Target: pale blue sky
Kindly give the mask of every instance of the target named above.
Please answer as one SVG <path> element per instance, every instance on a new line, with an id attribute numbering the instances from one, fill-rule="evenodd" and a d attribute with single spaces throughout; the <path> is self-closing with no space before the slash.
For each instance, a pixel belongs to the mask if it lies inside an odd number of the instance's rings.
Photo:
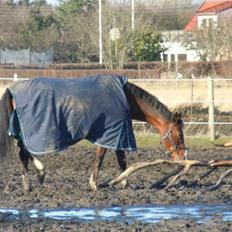
<path id="1" fill-rule="evenodd" d="M 58 1 L 56 0 L 46 0 L 47 3 L 54 5 L 58 5 Z"/>

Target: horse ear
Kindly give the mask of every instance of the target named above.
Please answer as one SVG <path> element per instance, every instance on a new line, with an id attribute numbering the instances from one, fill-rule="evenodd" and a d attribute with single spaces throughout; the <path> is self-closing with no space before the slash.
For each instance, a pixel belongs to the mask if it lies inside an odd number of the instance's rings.
<path id="1" fill-rule="evenodd" d="M 173 122 L 177 122 L 180 121 L 182 116 L 180 112 L 175 112 L 173 116 Z"/>

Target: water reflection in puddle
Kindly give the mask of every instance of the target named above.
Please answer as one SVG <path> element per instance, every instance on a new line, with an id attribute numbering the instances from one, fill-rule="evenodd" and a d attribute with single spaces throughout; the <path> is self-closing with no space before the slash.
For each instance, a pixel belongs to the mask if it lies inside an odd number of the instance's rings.
<path id="1" fill-rule="evenodd" d="M 232 205 L 140 205 L 142 206 L 136 205 L 138 206 L 117 206 L 105 208 L 99 208 L 95 207 L 91 208 L 67 208 L 45 209 L 32 209 L 28 210 L 6 209 L 0 209 L 1 219 L 8 221 L 20 220 L 29 218 L 33 220 L 40 219 L 50 219 L 57 220 L 85 222 L 98 221 L 111 221 L 126 222 L 131 223 L 135 221 L 139 221 L 145 223 L 156 223 L 163 219 L 168 219 L 179 218 L 183 219 L 188 218 L 192 218 L 199 223 L 203 223 L 205 221 L 214 217 L 220 218 L 225 221 L 232 221 Z"/>

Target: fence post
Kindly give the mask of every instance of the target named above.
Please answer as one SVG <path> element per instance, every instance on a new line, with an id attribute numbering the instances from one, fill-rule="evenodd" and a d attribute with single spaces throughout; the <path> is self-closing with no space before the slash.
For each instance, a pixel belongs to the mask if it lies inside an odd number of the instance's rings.
<path id="1" fill-rule="evenodd" d="M 16 72 L 15 72 L 13 77 L 13 81 L 17 81 L 18 80 L 18 76 Z"/>
<path id="2" fill-rule="evenodd" d="M 208 77 L 208 92 L 209 108 L 208 112 L 209 116 L 209 129 L 210 141 L 214 141 L 215 139 L 215 117 L 214 112 L 215 114 L 214 109 L 214 81 L 212 77 Z"/>

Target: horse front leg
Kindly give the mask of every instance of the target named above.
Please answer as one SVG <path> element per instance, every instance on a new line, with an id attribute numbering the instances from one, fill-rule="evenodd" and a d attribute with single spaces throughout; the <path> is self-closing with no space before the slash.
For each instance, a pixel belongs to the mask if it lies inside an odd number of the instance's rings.
<path id="1" fill-rule="evenodd" d="M 125 171 L 127 167 L 126 160 L 125 152 L 120 150 L 116 150 L 117 159 L 119 167 L 121 172 L 124 172 Z M 121 181 L 121 184 L 123 188 L 126 188 L 128 185 L 128 181 L 127 179 L 123 179 L 125 180 Z"/>
<path id="2" fill-rule="evenodd" d="M 38 159 L 32 155 L 30 153 L 29 157 L 32 162 L 34 165 L 37 171 L 37 175 L 39 183 L 40 184 L 42 185 L 44 181 L 45 177 L 45 168 L 42 162 Z"/>
<path id="3" fill-rule="evenodd" d="M 97 181 L 99 173 L 100 168 L 101 168 L 104 157 L 107 150 L 106 148 L 98 147 L 96 151 L 95 160 L 94 158 L 93 166 L 93 170 L 91 175 L 90 178 L 89 182 L 92 189 L 95 191 L 97 190 Z"/>

